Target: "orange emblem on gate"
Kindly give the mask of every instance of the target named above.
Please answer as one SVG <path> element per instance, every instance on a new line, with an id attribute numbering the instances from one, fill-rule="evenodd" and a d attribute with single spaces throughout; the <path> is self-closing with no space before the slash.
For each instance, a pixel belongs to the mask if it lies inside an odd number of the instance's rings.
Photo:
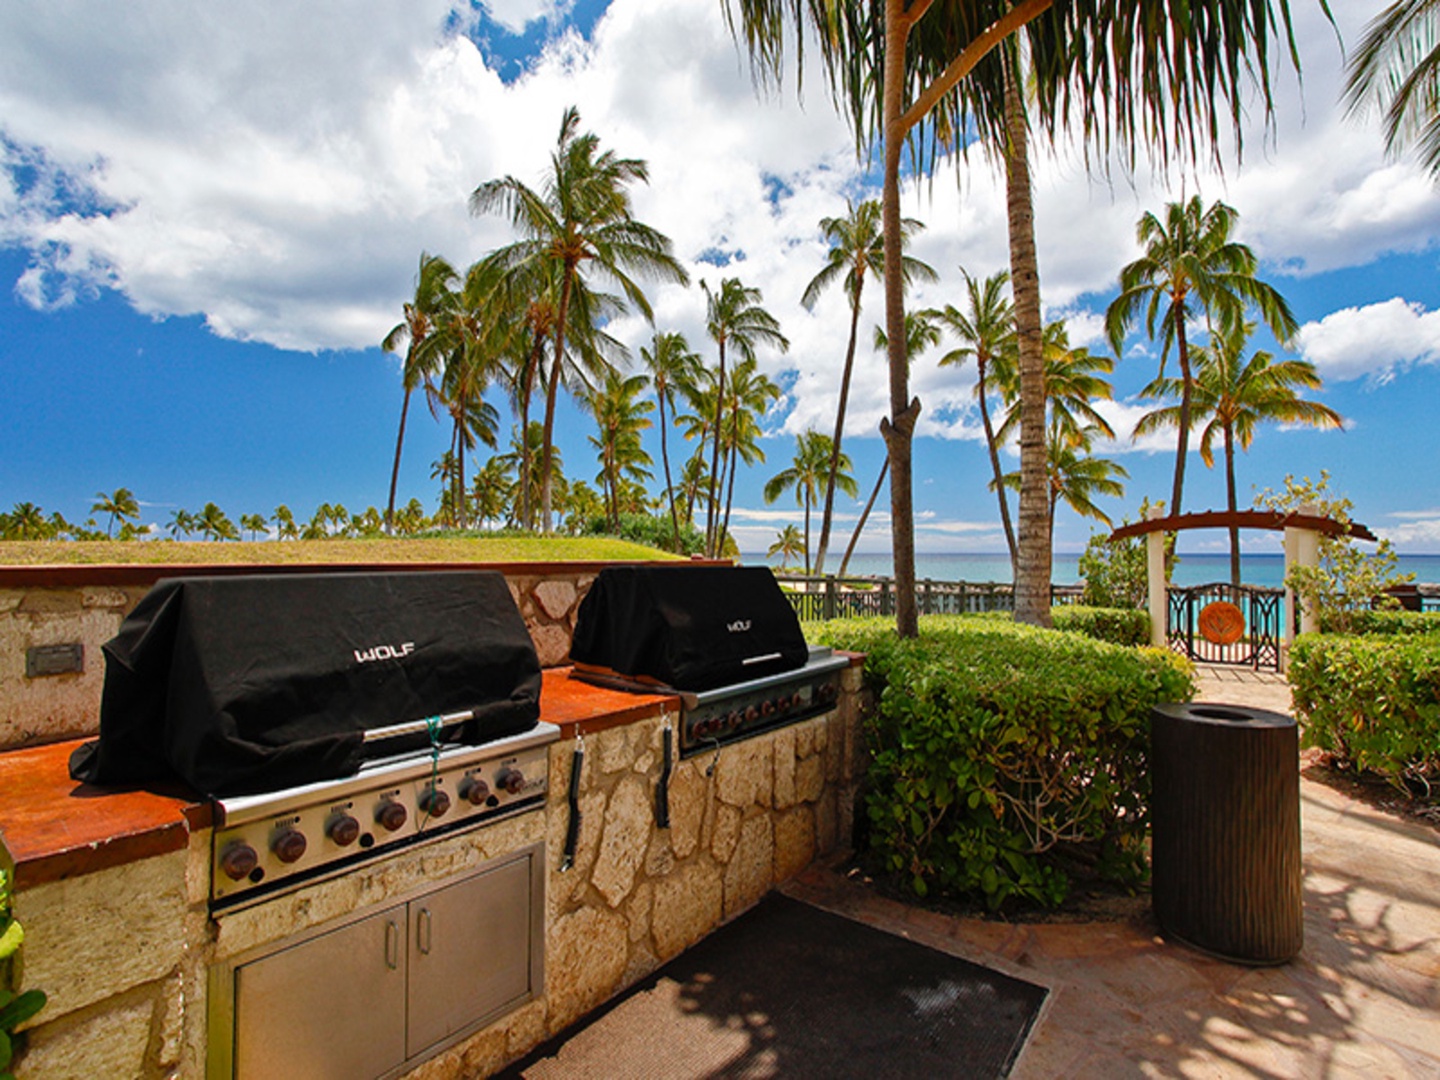
<path id="1" fill-rule="evenodd" d="M 1232 603 L 1224 601 L 1215 601 L 1205 606 L 1200 612 L 1198 621 L 1200 631 L 1207 641 L 1220 646 L 1233 644 L 1241 638 L 1244 632 L 1244 616 L 1240 608 Z"/>

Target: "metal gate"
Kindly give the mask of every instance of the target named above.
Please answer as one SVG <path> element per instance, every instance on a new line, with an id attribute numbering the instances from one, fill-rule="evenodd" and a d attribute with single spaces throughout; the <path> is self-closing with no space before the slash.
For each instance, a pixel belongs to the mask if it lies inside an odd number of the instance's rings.
<path id="1" fill-rule="evenodd" d="M 1186 588 L 1169 588 L 1168 593 L 1167 639 L 1171 648 L 1198 662 L 1280 670 L 1284 590 L 1222 583 L 1212 583 Z"/>

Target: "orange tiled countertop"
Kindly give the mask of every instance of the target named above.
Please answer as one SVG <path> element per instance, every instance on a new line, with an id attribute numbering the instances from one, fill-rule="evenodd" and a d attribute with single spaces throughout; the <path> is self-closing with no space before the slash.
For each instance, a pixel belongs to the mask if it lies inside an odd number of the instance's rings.
<path id="1" fill-rule="evenodd" d="M 190 833 L 210 826 L 210 807 L 206 799 L 181 787 L 134 789 L 102 788 L 73 781 L 68 774 L 69 756 L 83 739 L 0 753 L 0 856 L 13 862 L 15 887 L 20 890 L 185 848 Z M 679 699 L 666 694 L 634 694 L 592 686 L 571 678 L 569 667 L 545 670 L 541 701 L 541 719 L 559 726 L 567 739 L 657 715 L 662 706 L 677 713 Z"/>

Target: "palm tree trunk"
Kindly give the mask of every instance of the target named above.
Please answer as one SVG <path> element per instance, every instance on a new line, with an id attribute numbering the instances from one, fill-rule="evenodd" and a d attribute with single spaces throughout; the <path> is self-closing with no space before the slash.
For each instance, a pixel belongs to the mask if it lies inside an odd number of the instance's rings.
<path id="1" fill-rule="evenodd" d="M 1017 547 L 1008 507 L 998 451 L 986 400 L 986 361 L 977 354 L 978 392 L 980 410 L 998 499 L 1001 518 L 1012 568 L 1012 587 L 1018 563 Z"/>
<path id="2" fill-rule="evenodd" d="M 888 473 L 889 461 L 887 456 L 882 462 L 882 467 L 878 475 L 876 483 L 862 513 L 845 551 L 837 576 L 844 577 L 853 552 Z"/>
<path id="3" fill-rule="evenodd" d="M 1192 379 L 1184 321 L 1184 310 L 1182 306 L 1177 319 L 1177 352 L 1181 374 L 1181 397 L 1178 424 L 1177 456 L 1172 490 L 1171 515 L 1179 515 L 1181 511 L 1181 502 L 1190 428 Z"/>
<path id="4" fill-rule="evenodd" d="M 558 387 L 561 380 L 566 323 L 573 268 L 567 266 L 562 278 L 562 286 L 556 321 L 554 361 L 550 383 L 548 387 L 542 446 L 542 527 L 545 534 L 552 533 L 552 492 L 553 426 Z"/>
<path id="5" fill-rule="evenodd" d="M 666 484 L 666 492 L 672 523 L 673 547 L 674 552 L 680 554 L 681 546 L 676 505 L 676 499 L 668 456 L 668 443 L 665 416 L 664 393 L 657 395 L 659 403 L 660 434 L 662 447 L 662 459 Z"/>
<path id="6" fill-rule="evenodd" d="M 821 532 L 814 563 L 814 573 L 822 574 L 831 532 L 835 489 L 841 451 L 841 443 L 848 404 L 848 395 L 852 376 L 860 311 L 860 296 L 863 285 L 863 278 L 858 273 L 852 300 L 852 316 L 840 391 L 831 457 L 827 477 Z"/>
<path id="7" fill-rule="evenodd" d="M 707 511 L 706 542 L 706 555 L 712 557 L 716 556 L 719 542 L 714 533 L 716 521 L 716 493 L 722 436 L 725 366 L 725 342 L 723 338 L 719 341 L 719 364 L 716 395 L 716 408 L 714 428 L 714 439 Z"/>
<path id="8" fill-rule="evenodd" d="M 911 460 L 913 433 L 920 408 L 919 399 L 910 401 L 904 313 L 904 283 L 902 259 L 902 219 L 900 210 L 899 167 L 906 131 L 903 124 L 906 47 L 910 25 L 905 0 L 885 0 L 886 44 L 882 89 L 884 162 L 882 210 L 884 241 L 885 287 L 891 417 L 881 423 L 890 463 L 893 571 L 896 583 L 896 631 L 902 638 L 918 638 L 918 615 L 915 592 L 914 531 Z"/>
<path id="9" fill-rule="evenodd" d="M 808 486 L 804 491 L 804 518 L 805 540 L 805 572 L 808 577 L 812 572 L 812 564 L 810 556 L 811 514 L 811 501 Z"/>
<path id="10" fill-rule="evenodd" d="M 463 530 L 467 525 L 466 508 L 466 497 L 464 481 L 465 469 L 465 455 L 463 421 L 463 413 L 455 418 L 456 471 L 455 502 L 458 528 Z"/>
<path id="11" fill-rule="evenodd" d="M 1233 431 L 1231 425 L 1225 423 L 1223 427 L 1226 469 L 1227 508 L 1233 515 L 1237 509 L 1237 500 L 1234 463 Z M 1229 527 L 1231 580 L 1235 586 L 1241 585 L 1241 566 L 1238 527 L 1233 524 Z"/>
<path id="12" fill-rule="evenodd" d="M 394 508 L 396 496 L 401 455 L 408 411 L 408 405 L 412 391 L 408 386 L 404 393 L 403 401 L 389 491 L 385 521 L 387 534 L 393 535 Z"/>
<path id="13" fill-rule="evenodd" d="M 1015 621 L 1046 627 L 1051 626 L 1051 553 L 1046 445 L 1046 409 L 1038 264 L 1034 238 L 1032 193 L 1028 165 L 1028 136 L 1025 109 L 1013 68 L 1006 66 L 1006 108 L 1009 143 L 1005 157 L 1011 274 L 1016 324 L 1021 390 L 1021 485 L 1015 585 Z"/>
<path id="14" fill-rule="evenodd" d="M 531 458 L 528 435 L 528 419 L 535 378 L 543 361 L 543 337 L 537 333 L 526 370 L 523 376 L 521 407 L 521 525 L 527 532 L 534 529 L 534 517 L 530 484 Z"/>
<path id="15" fill-rule="evenodd" d="M 732 445 L 729 452 L 729 459 L 727 467 L 727 491 L 723 523 L 716 538 L 717 556 L 722 552 L 724 539 L 728 534 L 728 529 L 733 503 L 733 494 L 736 475 L 738 471 L 738 426 L 739 406 L 738 399 L 734 423 L 732 427 Z"/>

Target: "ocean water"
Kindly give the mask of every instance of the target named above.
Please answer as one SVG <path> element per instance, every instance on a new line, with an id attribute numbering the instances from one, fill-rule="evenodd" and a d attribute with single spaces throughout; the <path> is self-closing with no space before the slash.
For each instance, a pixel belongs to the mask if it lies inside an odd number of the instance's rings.
<path id="1" fill-rule="evenodd" d="M 1012 577 L 1009 557 L 1005 554 L 943 553 L 916 553 L 916 578 L 938 581 L 995 582 L 1009 583 Z M 1229 581 L 1229 554 L 1192 554 L 1180 553 L 1173 575 L 1173 583 L 1182 587 Z M 1284 575 L 1284 558 L 1282 553 L 1241 554 L 1242 580 L 1245 584 L 1268 587 L 1281 587 Z M 1399 559 L 1399 573 L 1414 573 L 1416 583 L 1440 583 L 1440 555 L 1401 555 Z M 888 553 L 854 554 L 847 569 L 847 576 L 892 576 L 892 556 Z M 1052 584 L 1079 584 L 1078 554 L 1059 554 L 1052 561 Z M 761 552 L 741 555 L 745 564 L 768 564 L 778 568 L 778 559 L 768 560 Z M 838 558 L 833 563 L 827 558 L 831 573 L 838 569 Z"/>

